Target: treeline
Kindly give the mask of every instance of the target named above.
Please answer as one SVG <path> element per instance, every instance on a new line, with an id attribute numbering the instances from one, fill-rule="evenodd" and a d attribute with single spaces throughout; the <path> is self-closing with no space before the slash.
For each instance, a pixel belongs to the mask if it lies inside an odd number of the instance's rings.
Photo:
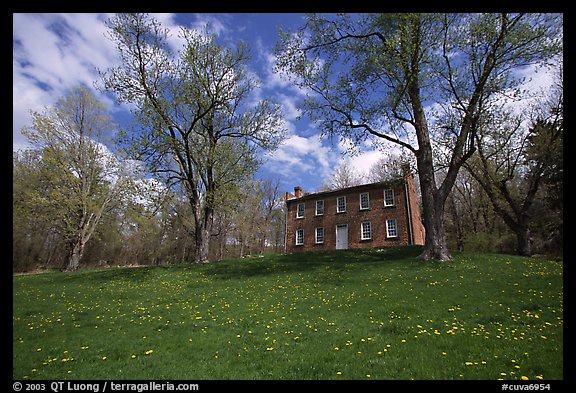
<path id="1" fill-rule="evenodd" d="M 447 232 L 447 242 L 451 250 L 516 254 L 528 256 L 538 254 L 560 259 L 563 254 L 563 99 L 562 78 L 558 73 L 554 84 L 528 105 L 516 106 L 514 110 L 505 106 L 486 114 L 479 121 L 475 144 L 477 150 L 460 171 L 445 204 L 444 219 Z M 358 172 L 349 161 L 344 161 L 322 185 L 325 190 L 352 186 L 364 183 L 390 180 L 401 175 L 401 168 L 406 165 L 415 166 L 409 155 L 388 154 L 383 156 L 365 173 Z M 439 178 L 446 174 L 442 156 L 436 156 L 436 160 L 440 163 Z"/>
<path id="2" fill-rule="evenodd" d="M 132 123 L 119 129 L 90 89 L 79 87 L 69 90 L 54 106 L 32 114 L 32 124 L 22 130 L 32 148 L 13 153 L 13 271 L 59 268 L 73 271 L 81 266 L 142 264 L 201 263 L 231 257 L 283 251 L 284 234 L 283 196 L 277 179 L 257 179 L 255 175 L 265 153 L 275 150 L 288 135 L 280 105 L 269 98 L 259 99 L 259 81 L 249 69 L 250 53 L 246 43 L 224 44 L 206 28 L 202 34 L 183 27 L 180 32 L 182 47 L 177 53 L 169 44 L 170 31 L 147 14 L 117 14 L 106 21 L 108 36 L 118 49 L 119 65 L 99 72 L 97 88 L 131 107 Z M 310 40 L 296 34 L 282 34 L 275 50 L 279 70 L 290 76 L 291 82 L 315 95 L 303 103 L 302 113 L 314 120 L 323 135 L 334 136 L 357 147 L 374 138 L 377 146 L 389 141 L 407 154 L 398 162 L 392 157 L 385 158 L 361 178 L 350 167 L 342 166 L 323 188 L 344 187 L 359 181 L 374 181 L 397 174 L 400 166 L 409 165 L 420 183 L 422 212 L 427 230 L 422 259 L 450 260 L 450 250 L 512 252 L 522 255 L 541 253 L 561 257 L 563 245 L 563 105 L 561 16 L 543 14 L 478 14 L 470 15 L 372 14 L 353 19 L 337 14 L 337 22 L 313 15 L 307 16 Z M 547 64 L 559 61 L 555 84 L 533 100 L 523 91 L 521 74 L 528 67 Z M 374 37 L 385 41 L 367 44 Z"/>
<path id="3" fill-rule="evenodd" d="M 139 265 L 161 265 L 193 262 L 196 252 L 193 220 L 189 206 L 179 193 L 166 189 L 153 182 L 133 178 L 131 187 L 106 207 L 92 235 L 85 244 L 81 262 L 81 267 L 93 267 Z M 81 217 L 81 203 L 70 191 L 75 184 L 57 184 L 54 178 L 58 173 L 47 167 L 49 163 L 41 150 L 26 150 L 13 152 L 13 271 L 20 272 L 36 270 L 67 269 Z M 243 184 L 230 189 L 215 217 L 210 242 L 210 261 L 235 257 L 244 257 L 283 252 L 285 220 L 283 205 L 283 194 L 279 188 L 279 179 L 250 179 Z M 91 195 L 93 207 L 102 194 L 109 191 L 110 183 L 101 177 L 100 190 Z"/>

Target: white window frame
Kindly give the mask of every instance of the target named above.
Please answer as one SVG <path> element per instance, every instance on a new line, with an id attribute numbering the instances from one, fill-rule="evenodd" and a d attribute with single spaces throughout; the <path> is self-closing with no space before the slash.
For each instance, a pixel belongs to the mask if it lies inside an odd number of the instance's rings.
<path id="1" fill-rule="evenodd" d="M 370 199 L 369 192 L 359 193 L 360 210 L 369 210 L 370 208 Z M 367 206 L 364 207 L 362 203 L 362 196 L 365 195 L 366 197 L 366 202 Z"/>
<path id="2" fill-rule="evenodd" d="M 386 230 L 387 238 L 398 238 L 398 229 L 397 220 L 395 219 L 387 219 L 386 222 Z M 395 234 L 391 235 L 390 224 L 393 223 L 393 227 Z"/>
<path id="3" fill-rule="evenodd" d="M 339 213 L 345 213 L 346 211 L 346 204 L 347 206 L 346 196 L 339 196 L 337 197 L 336 206 L 336 212 Z M 343 210 L 340 210 L 340 204 L 339 202 L 342 197 L 344 202 L 343 207 L 344 205 Z"/>
<path id="4" fill-rule="evenodd" d="M 315 214 L 316 216 L 320 216 L 324 214 L 324 200 L 317 200 L 315 204 Z M 320 202 L 321 204 L 321 210 L 320 212 L 318 208 Z"/>
<path id="5" fill-rule="evenodd" d="M 324 243 L 324 228 L 322 227 L 317 227 L 315 230 L 315 242 L 316 244 L 320 244 Z M 321 232 L 321 238 L 319 241 L 319 229 Z"/>
<path id="6" fill-rule="evenodd" d="M 302 245 L 304 245 L 304 229 L 297 229 L 295 233 L 295 243 L 297 246 Z M 298 235 L 301 234 L 301 236 Z"/>
<path id="7" fill-rule="evenodd" d="M 361 229 L 360 227 L 361 233 L 361 240 L 368 240 L 372 239 L 371 222 L 369 221 L 365 221 L 361 223 Z M 368 237 L 365 236 L 365 228 L 364 228 L 367 223 L 368 235 Z"/>
<path id="8" fill-rule="evenodd" d="M 296 218 L 304 218 L 305 207 L 305 203 L 298 203 L 297 205 L 296 214 Z M 300 210 L 300 206 L 302 206 L 302 210 Z M 301 212 L 301 216 L 300 214 Z"/>
<path id="9" fill-rule="evenodd" d="M 385 189 L 384 192 L 384 206 L 386 207 L 393 206 L 395 205 L 395 201 L 394 190 L 392 189 Z M 391 203 L 387 203 L 387 193 L 388 191 L 391 195 L 392 202 Z"/>

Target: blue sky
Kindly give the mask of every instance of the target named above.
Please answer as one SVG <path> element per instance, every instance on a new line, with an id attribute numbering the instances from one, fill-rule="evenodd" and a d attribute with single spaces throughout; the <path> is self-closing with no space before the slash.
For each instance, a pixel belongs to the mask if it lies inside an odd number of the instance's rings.
<path id="1" fill-rule="evenodd" d="M 293 29 L 304 25 L 304 14 L 287 13 L 219 14 L 152 14 L 173 33 L 170 45 L 179 50 L 178 25 L 199 29 L 206 23 L 225 42 L 246 41 L 250 46 L 252 58 L 249 68 L 261 81 L 260 97 L 270 97 L 282 105 L 288 137 L 284 144 L 274 152 L 263 157 L 264 164 L 259 172 L 260 177 L 280 177 L 282 191 L 292 191 L 294 186 L 299 185 L 306 191 L 318 190 L 325 179 L 331 175 L 343 160 L 350 160 L 353 167 L 360 173 L 365 173 L 374 162 L 384 154 L 367 144 L 353 157 L 343 157 L 342 153 L 347 149 L 344 142 L 321 139 L 319 130 L 305 118 L 297 120 L 298 112 L 297 106 L 306 94 L 272 71 L 275 60 L 273 48 L 278 38 L 278 27 Z M 30 125 L 30 110 L 40 110 L 53 104 L 64 94 L 65 90 L 80 83 L 91 87 L 99 78 L 97 69 L 104 70 L 118 63 L 116 50 L 112 42 L 106 38 L 104 22 L 111 14 L 82 13 L 60 14 L 27 14 L 13 14 L 13 150 L 26 147 L 26 140 L 20 133 L 21 127 Z M 117 122 L 127 121 L 129 117 L 126 107 L 116 105 L 111 95 L 105 95 L 94 90 L 100 100 L 107 106 Z M 541 73 L 534 84 L 541 85 L 548 83 L 547 76 Z"/>
<path id="2" fill-rule="evenodd" d="M 274 60 L 273 47 L 278 39 L 278 27 L 293 29 L 304 24 L 303 14 L 291 13 L 278 13 L 236 14 L 152 14 L 171 30 L 173 35 L 171 44 L 178 49 L 178 24 L 197 29 L 209 22 L 211 28 L 222 40 L 232 42 L 242 40 L 249 44 L 252 56 L 250 70 L 262 81 L 259 96 L 272 98 L 281 104 L 289 137 L 278 150 L 264 157 L 264 164 L 259 172 L 260 177 L 280 176 L 282 190 L 289 191 L 298 184 L 308 191 L 318 190 L 326 176 L 330 176 L 342 160 L 343 147 L 336 142 L 321 139 L 318 130 L 305 119 L 298 121 L 297 104 L 305 94 L 273 71 Z M 26 147 L 26 140 L 20 133 L 21 127 L 30 125 L 30 110 L 39 110 L 52 105 L 64 94 L 65 90 L 79 83 L 90 86 L 99 79 L 97 69 L 103 70 L 118 63 L 115 47 L 105 36 L 106 27 L 103 22 L 112 15 L 91 13 L 71 14 L 27 14 L 13 14 L 13 150 Z M 99 99 L 108 106 L 110 112 L 118 122 L 129 120 L 126 108 L 115 104 L 112 96 L 95 91 Z M 359 171 L 367 170 L 369 162 L 373 162 L 381 153 L 368 151 L 363 159 L 355 158 Z"/>

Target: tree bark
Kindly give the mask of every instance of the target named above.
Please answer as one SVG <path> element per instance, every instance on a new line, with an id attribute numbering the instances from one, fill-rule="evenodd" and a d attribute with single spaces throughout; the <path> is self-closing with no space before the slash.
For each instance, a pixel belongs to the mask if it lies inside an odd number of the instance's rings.
<path id="1" fill-rule="evenodd" d="M 434 177 L 431 165 L 428 169 L 420 169 L 420 179 L 421 185 L 425 233 L 425 243 L 423 251 L 418 258 L 426 260 L 434 259 L 444 261 L 451 259 L 447 244 L 444 223 L 443 210 L 444 201 L 439 197 L 434 184 Z"/>
<path id="2" fill-rule="evenodd" d="M 451 259 L 447 244 L 444 223 L 444 202 L 451 187 L 443 187 L 439 190 L 436 185 L 431 141 L 426 116 L 420 94 L 420 88 L 418 79 L 419 73 L 419 57 L 420 21 L 415 21 L 412 27 L 411 45 L 414 49 L 410 61 L 409 67 L 406 71 L 408 80 L 407 91 L 413 111 L 413 125 L 415 129 L 419 148 L 415 153 L 417 162 L 422 195 L 424 225 L 426 230 L 424 250 L 419 257 L 425 260 L 434 259 L 442 261 Z"/>
<path id="3" fill-rule="evenodd" d="M 209 248 L 210 232 L 204 226 L 201 228 L 196 228 L 196 248 L 195 263 L 207 263 L 209 260 Z"/>
<path id="4" fill-rule="evenodd" d="M 213 220 L 214 210 L 206 205 L 203 209 L 198 198 L 196 199 L 191 199 L 190 201 L 195 221 L 195 242 L 196 248 L 194 263 L 205 263 L 209 262 L 209 247 Z"/>
<path id="5" fill-rule="evenodd" d="M 86 242 L 81 235 L 72 241 L 72 245 L 68 260 L 67 266 L 65 270 L 68 271 L 74 271 L 78 269 L 80 261 L 83 255 Z"/>
<path id="6" fill-rule="evenodd" d="M 517 228 L 516 232 L 517 242 L 517 251 L 518 255 L 525 256 L 531 256 L 531 247 L 530 240 L 531 236 L 530 231 L 527 225 L 522 225 Z"/>

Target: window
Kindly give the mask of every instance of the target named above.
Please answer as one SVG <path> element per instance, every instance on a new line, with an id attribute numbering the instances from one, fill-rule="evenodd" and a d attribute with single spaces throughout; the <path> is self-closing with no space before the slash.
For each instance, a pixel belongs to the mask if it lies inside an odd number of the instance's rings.
<path id="1" fill-rule="evenodd" d="M 337 197 L 337 213 L 347 212 L 346 211 L 346 197 L 344 196 L 339 196 L 341 197 Z"/>
<path id="2" fill-rule="evenodd" d="M 371 222 L 362 222 L 361 227 L 361 239 L 363 240 L 367 240 L 371 239 Z"/>
<path id="3" fill-rule="evenodd" d="M 316 244 L 319 244 L 324 242 L 324 231 L 323 227 L 318 227 L 317 229 L 316 227 L 315 240 Z"/>
<path id="4" fill-rule="evenodd" d="M 304 203 L 299 203 L 297 206 L 296 218 L 302 218 L 304 217 L 305 205 Z"/>
<path id="5" fill-rule="evenodd" d="M 296 231 L 296 245 L 303 245 L 304 243 L 304 231 L 303 229 L 299 229 L 297 230 Z"/>
<path id="6" fill-rule="evenodd" d="M 390 219 L 386 221 L 387 237 L 390 238 L 394 238 L 398 237 L 397 227 L 397 223 L 396 219 Z"/>
<path id="7" fill-rule="evenodd" d="M 318 200 L 320 201 L 316 201 L 315 211 L 315 215 L 323 215 L 324 213 L 324 200 Z"/>
<path id="8" fill-rule="evenodd" d="M 370 207 L 369 193 L 367 192 L 365 193 L 361 193 L 360 196 L 360 210 L 368 210 Z"/>
<path id="9" fill-rule="evenodd" d="M 384 206 L 394 206 L 394 194 L 393 189 L 385 189 L 384 192 Z"/>

